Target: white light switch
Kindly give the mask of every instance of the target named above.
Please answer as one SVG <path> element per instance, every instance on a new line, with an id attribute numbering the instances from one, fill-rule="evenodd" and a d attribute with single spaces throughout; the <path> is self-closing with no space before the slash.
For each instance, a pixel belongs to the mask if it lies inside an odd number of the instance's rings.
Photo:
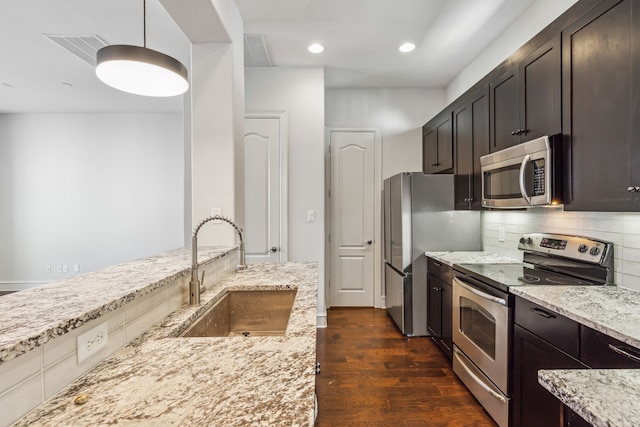
<path id="1" fill-rule="evenodd" d="M 314 222 L 315 220 L 315 211 L 311 210 L 310 209 L 307 213 L 307 222 Z"/>

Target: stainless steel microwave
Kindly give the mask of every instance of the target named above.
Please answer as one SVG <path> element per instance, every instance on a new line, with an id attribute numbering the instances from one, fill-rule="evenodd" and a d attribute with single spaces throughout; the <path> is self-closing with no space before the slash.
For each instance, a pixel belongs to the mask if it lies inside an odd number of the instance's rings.
<path id="1" fill-rule="evenodd" d="M 481 157 L 482 187 L 482 207 L 509 209 L 562 204 L 562 164 L 561 135 L 551 136 L 545 136 Z"/>

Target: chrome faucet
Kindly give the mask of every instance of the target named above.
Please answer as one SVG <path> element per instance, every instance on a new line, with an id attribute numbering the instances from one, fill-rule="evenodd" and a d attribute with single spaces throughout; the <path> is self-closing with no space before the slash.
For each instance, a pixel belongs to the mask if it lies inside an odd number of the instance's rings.
<path id="1" fill-rule="evenodd" d="M 200 305 L 200 287 L 204 280 L 204 275 L 205 271 L 202 272 L 202 277 L 200 281 L 198 279 L 198 266 L 197 243 L 197 236 L 199 231 L 206 222 L 217 220 L 225 222 L 231 225 L 236 231 L 239 237 L 239 260 L 236 269 L 239 270 L 243 270 L 247 268 L 245 261 L 245 249 L 242 232 L 242 229 L 229 219 L 221 216 L 216 215 L 203 219 L 196 227 L 192 236 L 192 262 L 190 288 L 190 305 L 195 306 Z"/>

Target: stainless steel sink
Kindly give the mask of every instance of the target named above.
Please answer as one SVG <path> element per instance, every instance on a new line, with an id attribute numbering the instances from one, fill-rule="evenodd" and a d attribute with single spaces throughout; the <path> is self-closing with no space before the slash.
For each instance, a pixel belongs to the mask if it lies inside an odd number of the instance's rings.
<path id="1" fill-rule="evenodd" d="M 290 315 L 297 290 L 292 289 L 284 290 L 263 290 L 229 291 L 209 309 L 205 312 L 184 332 L 179 336 L 184 337 L 221 337 L 244 336 L 267 336 L 284 335 L 286 330 Z"/>

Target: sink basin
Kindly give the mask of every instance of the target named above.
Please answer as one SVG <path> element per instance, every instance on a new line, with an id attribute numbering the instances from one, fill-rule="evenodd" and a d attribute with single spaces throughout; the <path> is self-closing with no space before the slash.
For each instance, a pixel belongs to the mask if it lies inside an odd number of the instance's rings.
<path id="1" fill-rule="evenodd" d="M 244 336 L 269 336 L 284 335 L 287 325 L 297 290 L 292 289 L 284 290 L 261 290 L 229 291 L 209 309 L 204 313 L 184 332 L 179 336 L 184 337 L 221 337 Z"/>

